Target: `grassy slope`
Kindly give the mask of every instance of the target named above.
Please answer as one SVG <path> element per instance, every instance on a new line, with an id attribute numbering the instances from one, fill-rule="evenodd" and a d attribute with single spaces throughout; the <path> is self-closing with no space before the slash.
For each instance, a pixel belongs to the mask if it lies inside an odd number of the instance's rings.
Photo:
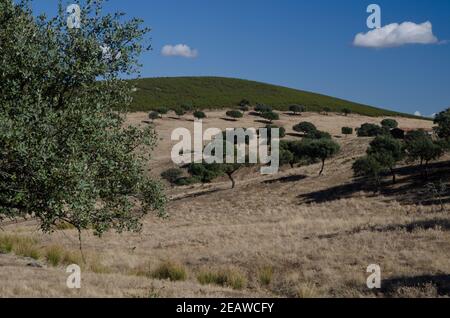
<path id="1" fill-rule="evenodd" d="M 323 95 L 272 85 L 257 82 L 238 79 L 214 77 L 177 77 L 173 78 L 149 78 L 130 81 L 138 89 L 134 94 L 134 101 L 131 107 L 132 111 L 148 111 L 163 106 L 173 108 L 185 104 L 191 104 L 200 109 L 215 109 L 235 107 L 239 101 L 245 98 L 249 100 L 254 104 L 260 103 L 270 105 L 279 110 L 287 110 L 289 105 L 296 104 L 305 105 L 309 111 L 321 111 L 324 107 L 328 107 L 335 111 L 340 111 L 344 108 L 348 108 L 357 113 L 370 116 L 393 116 L 398 115 L 410 117 L 414 116 L 399 113 L 352 102 Z"/>

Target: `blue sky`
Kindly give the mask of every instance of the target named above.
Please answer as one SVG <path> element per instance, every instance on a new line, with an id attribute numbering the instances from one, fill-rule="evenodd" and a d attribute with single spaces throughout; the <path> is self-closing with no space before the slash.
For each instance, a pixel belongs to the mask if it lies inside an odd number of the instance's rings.
<path id="1" fill-rule="evenodd" d="M 143 18 L 151 29 L 153 51 L 142 55 L 143 70 L 142 75 L 146 77 L 169 76 L 222 76 L 242 78 L 277 84 L 325 94 L 367 104 L 410 113 L 419 111 L 425 116 L 450 107 L 450 43 L 443 42 L 450 39 L 450 1 L 446 0 L 341 0 L 317 0 L 311 1 L 289 0 L 111 0 L 107 4 L 107 10 L 121 10 L 132 16 Z M 356 34 L 368 32 L 366 7 L 372 3 L 380 4 L 382 16 L 382 26 L 409 21 L 419 24 L 428 21 L 432 24 L 434 36 L 438 38 L 440 43 L 428 44 L 410 44 L 397 47 L 381 48 L 356 47 L 353 43 Z M 164 56 L 161 52 L 164 45 L 184 44 L 198 51 L 197 57 Z M 55 12 L 57 0 L 36 0 L 34 6 L 37 12 Z"/>

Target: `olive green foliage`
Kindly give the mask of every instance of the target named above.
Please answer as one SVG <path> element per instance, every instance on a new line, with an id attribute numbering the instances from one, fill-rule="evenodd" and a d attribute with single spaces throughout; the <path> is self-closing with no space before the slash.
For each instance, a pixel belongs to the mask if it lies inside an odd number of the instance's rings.
<path id="1" fill-rule="evenodd" d="M 381 122 L 381 126 L 390 129 L 398 128 L 398 124 L 399 125 L 397 121 L 393 119 L 385 119 Z"/>
<path id="2" fill-rule="evenodd" d="M 280 126 L 270 124 L 265 126 L 265 129 L 267 129 L 267 137 L 270 141 L 271 137 L 272 129 L 278 129 L 279 131 L 279 138 L 284 138 L 286 135 L 286 129 L 283 127 L 278 127 Z"/>
<path id="3" fill-rule="evenodd" d="M 289 111 L 290 111 L 295 115 L 297 115 L 303 112 L 305 112 L 306 108 L 304 106 L 300 105 L 292 105 L 290 106 L 289 107 Z"/>
<path id="4" fill-rule="evenodd" d="M 183 172 L 181 169 L 175 168 L 170 168 L 172 169 L 165 170 L 165 171 L 161 173 L 161 177 L 166 180 L 170 183 L 172 184 L 176 184 L 179 179 L 182 178 Z"/>
<path id="5" fill-rule="evenodd" d="M 354 172 L 355 177 L 365 177 L 368 181 L 373 183 L 377 188 L 380 182 L 381 174 L 386 170 L 381 165 L 375 157 L 369 156 L 365 156 L 360 158 L 355 161 L 352 167 Z"/>
<path id="6" fill-rule="evenodd" d="M 149 119 L 153 121 L 160 118 L 161 117 L 160 113 L 156 112 L 157 111 L 153 111 L 149 113 Z"/>
<path id="7" fill-rule="evenodd" d="M 267 112 L 271 112 L 273 111 L 273 107 L 269 106 L 270 105 L 259 104 L 255 107 L 255 111 L 258 112 L 263 113 Z"/>
<path id="8" fill-rule="evenodd" d="M 397 182 L 396 181 L 396 177 L 394 169 L 398 162 L 403 159 L 404 155 L 404 149 L 401 141 L 397 140 L 390 136 L 389 135 L 376 137 L 371 143 L 367 151 L 367 155 L 375 159 L 383 169 L 390 171 L 393 179 L 393 183 Z"/>
<path id="9" fill-rule="evenodd" d="M 428 173 L 428 165 L 430 161 L 436 160 L 444 154 L 445 148 L 443 141 L 434 141 L 425 131 L 421 130 L 417 130 L 408 133 L 405 138 L 405 147 L 407 158 L 409 162 L 415 162 L 419 161 L 421 167 L 424 175 L 426 177 Z"/>
<path id="10" fill-rule="evenodd" d="M 234 119 L 238 119 L 243 117 L 243 113 L 239 111 L 236 110 L 226 111 L 226 116 Z"/>
<path id="11" fill-rule="evenodd" d="M 250 101 L 246 99 L 242 99 L 238 104 L 238 106 L 243 107 L 248 107 L 252 104 L 251 103 Z"/>
<path id="12" fill-rule="evenodd" d="M 313 133 L 317 131 L 317 129 L 315 125 L 309 122 L 301 122 L 293 127 L 293 129 L 294 131 L 302 133 L 307 134 Z"/>
<path id="13" fill-rule="evenodd" d="M 196 119 L 203 119 L 207 117 L 205 113 L 201 111 L 195 111 L 193 114 Z"/>
<path id="14" fill-rule="evenodd" d="M 347 116 L 352 113 L 352 110 L 348 108 L 344 108 L 343 110 L 342 108 L 342 113 L 346 116 Z"/>
<path id="15" fill-rule="evenodd" d="M 158 107 L 160 108 L 156 109 L 156 113 L 157 112 L 162 115 L 164 115 L 168 114 L 169 110 L 167 107 Z"/>
<path id="16" fill-rule="evenodd" d="M 342 127 L 342 134 L 347 135 L 352 135 L 353 133 L 353 128 L 349 127 Z"/>
<path id="17" fill-rule="evenodd" d="M 434 122 L 437 126 L 438 125 L 435 129 L 437 135 L 441 138 L 446 139 L 450 139 L 450 108 L 436 115 Z"/>
<path id="18" fill-rule="evenodd" d="M 122 15 L 108 14 L 102 15 L 102 1 L 80 2 L 83 23 L 81 29 L 68 29 L 66 12 L 61 5 L 57 18 L 35 17 L 27 1 L 0 1 L 0 172 L 0 219 L 32 216 L 39 220 L 42 231 L 51 232 L 57 223 L 66 222 L 80 230 L 91 229 L 99 235 L 111 229 L 119 231 L 140 229 L 140 219 L 150 211 L 157 211 L 162 217 L 166 200 L 160 184 L 146 177 L 144 164 L 157 139 L 151 127 L 141 128 L 125 126 L 123 112 L 117 110 L 130 106 L 132 89 L 128 82 L 121 80 L 119 74 L 134 75 L 139 68 L 138 59 L 141 52 L 146 49 L 142 43 L 149 30 L 141 27 L 141 21 L 137 19 L 126 21 Z M 100 46 L 108 45 L 111 54 L 103 55 Z M 137 199 L 141 204 L 135 205 Z"/>
<path id="19" fill-rule="evenodd" d="M 305 135 L 305 138 L 310 139 L 332 139 L 332 135 L 327 132 L 316 130 L 317 131 L 313 131 Z"/>
<path id="20" fill-rule="evenodd" d="M 180 108 L 176 108 L 174 111 L 176 115 L 180 118 L 186 114 L 186 111 L 184 109 Z"/>
<path id="21" fill-rule="evenodd" d="M 381 126 L 374 124 L 368 123 L 364 123 L 358 130 L 357 128 L 357 133 L 358 137 L 375 137 L 381 135 L 385 133 L 385 131 Z"/>
<path id="22" fill-rule="evenodd" d="M 272 123 L 275 120 L 279 120 L 279 114 L 276 113 L 272 111 L 267 111 L 269 112 L 263 112 L 261 115 L 261 117 L 267 120 Z"/>

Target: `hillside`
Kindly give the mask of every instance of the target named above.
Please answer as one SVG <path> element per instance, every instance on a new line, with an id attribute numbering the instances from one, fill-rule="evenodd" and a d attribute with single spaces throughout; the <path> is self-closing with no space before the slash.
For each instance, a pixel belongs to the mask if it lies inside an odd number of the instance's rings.
<path id="1" fill-rule="evenodd" d="M 414 116 L 377 108 L 319 94 L 247 80 L 215 77 L 176 77 L 172 78 L 149 78 L 130 81 L 137 90 L 134 94 L 134 100 L 131 107 L 131 111 L 148 111 L 163 106 L 171 108 L 186 104 L 191 104 L 198 108 L 205 109 L 214 109 L 235 107 L 239 101 L 245 98 L 249 100 L 254 104 L 260 103 L 273 106 L 276 110 L 287 110 L 290 104 L 300 104 L 306 106 L 309 111 L 321 111 L 324 107 L 328 107 L 333 111 L 339 112 L 345 108 L 351 109 L 354 113 L 370 116 L 397 116 L 414 117 Z"/>

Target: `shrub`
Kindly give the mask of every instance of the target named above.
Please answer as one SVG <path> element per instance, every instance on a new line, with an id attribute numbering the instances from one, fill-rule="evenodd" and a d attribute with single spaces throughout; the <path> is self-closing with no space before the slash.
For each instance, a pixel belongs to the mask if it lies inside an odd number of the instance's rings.
<path id="1" fill-rule="evenodd" d="M 183 104 L 179 107 L 187 113 L 188 112 L 190 112 L 194 110 L 194 105 L 193 107 L 192 103 L 185 103 Z"/>
<path id="2" fill-rule="evenodd" d="M 294 131 L 306 134 L 309 134 L 314 132 L 318 130 L 317 129 L 315 125 L 309 122 L 301 122 L 293 127 L 293 129 Z"/>
<path id="3" fill-rule="evenodd" d="M 174 182 L 175 185 L 180 186 L 187 186 L 202 182 L 200 181 L 202 180 L 198 177 L 194 176 L 195 177 L 182 177 L 178 179 Z"/>
<path id="4" fill-rule="evenodd" d="M 348 108 L 344 108 L 342 111 L 342 113 L 346 116 L 347 116 L 353 112 L 349 109 Z"/>
<path id="5" fill-rule="evenodd" d="M 359 137 L 375 137 L 384 134 L 385 132 L 379 125 L 368 123 L 366 123 L 362 125 L 361 126 L 357 131 L 358 138 Z"/>
<path id="6" fill-rule="evenodd" d="M 317 130 L 310 133 L 306 134 L 305 138 L 310 139 L 332 139 L 332 135 L 327 132 Z"/>
<path id="7" fill-rule="evenodd" d="M 305 111 L 305 107 L 301 105 L 292 105 L 290 106 L 289 107 L 289 111 L 290 111 L 295 115 L 299 114 Z"/>
<path id="8" fill-rule="evenodd" d="M 148 118 L 149 116 L 149 119 L 153 121 L 160 118 L 161 117 L 160 113 L 153 111 L 151 113 L 150 111 Z"/>
<path id="9" fill-rule="evenodd" d="M 176 184 L 178 180 L 182 177 L 183 173 L 184 172 L 180 169 L 176 168 L 171 168 L 161 173 L 161 177 L 166 180 L 170 183 L 172 184 Z"/>
<path id="10" fill-rule="evenodd" d="M 186 114 L 186 111 L 180 108 L 178 108 L 174 110 L 175 114 L 180 118 Z"/>
<path id="11" fill-rule="evenodd" d="M 266 125 L 265 127 L 267 130 L 267 136 L 270 141 L 271 137 L 271 129 L 279 129 L 279 138 L 284 138 L 286 135 L 286 129 L 284 127 L 280 127 L 275 125 Z"/>
<path id="12" fill-rule="evenodd" d="M 250 110 L 249 106 L 241 106 L 240 105 L 239 110 L 244 113 L 249 111 Z"/>
<path id="13" fill-rule="evenodd" d="M 249 107 L 251 104 L 249 100 L 245 99 L 244 99 L 240 101 L 238 105 L 238 106 L 243 107 Z"/>
<path id="14" fill-rule="evenodd" d="M 205 113 L 201 111 L 195 111 L 194 114 L 193 114 L 196 119 L 203 119 L 207 117 Z"/>
<path id="15" fill-rule="evenodd" d="M 238 290 L 242 289 L 246 286 L 247 280 L 243 274 L 236 270 L 232 269 L 224 269 L 226 270 L 212 271 L 205 271 L 201 272 L 196 276 L 200 284 L 205 285 L 209 284 L 213 284 L 225 287 L 229 287 Z"/>
<path id="16" fill-rule="evenodd" d="M 320 139 L 316 140 L 306 140 L 303 142 L 304 152 L 311 160 L 320 159 L 322 163 L 321 169 L 318 175 L 322 175 L 325 165 L 325 161 L 333 156 L 339 152 L 340 148 L 339 144 L 334 141 L 330 139 Z"/>
<path id="17" fill-rule="evenodd" d="M 352 135 L 353 133 L 353 128 L 349 127 L 342 127 L 342 134 L 347 135 Z"/>
<path id="18" fill-rule="evenodd" d="M 10 253 L 13 251 L 14 245 L 14 241 L 13 237 L 6 235 L 0 235 L 0 254 L 5 253 Z"/>
<path id="19" fill-rule="evenodd" d="M 260 113 L 271 112 L 273 111 L 273 108 L 271 106 L 260 104 L 259 104 L 255 107 L 255 111 Z"/>
<path id="20" fill-rule="evenodd" d="M 45 256 L 46 259 L 48 263 L 55 267 L 59 265 L 64 258 L 64 250 L 59 246 L 55 246 L 52 246 L 46 249 Z"/>
<path id="21" fill-rule="evenodd" d="M 270 285 L 272 281 L 273 275 L 273 267 L 271 266 L 266 266 L 262 268 L 261 269 L 259 273 L 259 281 L 261 285 L 266 286 Z"/>
<path id="22" fill-rule="evenodd" d="M 446 139 L 450 139 L 450 108 L 443 111 L 441 112 L 435 116 L 434 120 L 434 124 L 438 125 L 435 129 L 437 135 L 441 138 Z"/>
<path id="23" fill-rule="evenodd" d="M 180 264 L 169 261 L 167 261 L 158 266 L 151 274 L 151 277 L 155 279 L 163 280 L 178 281 L 182 281 L 186 280 L 187 276 L 187 273 L 184 267 Z"/>
<path id="24" fill-rule="evenodd" d="M 324 107 L 323 110 L 324 113 L 327 114 L 331 112 L 331 108 L 329 107 Z"/>
<path id="25" fill-rule="evenodd" d="M 384 168 L 380 164 L 378 160 L 371 156 L 366 156 L 360 158 L 355 161 L 352 167 L 355 177 L 366 177 L 377 186 L 379 185 L 380 181 L 380 176 L 383 171 L 384 173 Z"/>
<path id="26" fill-rule="evenodd" d="M 226 111 L 226 116 L 234 119 L 238 119 L 243 117 L 243 113 L 239 111 L 236 110 Z"/>
<path id="27" fill-rule="evenodd" d="M 398 122 L 396 120 L 392 119 L 384 119 L 381 123 L 382 127 L 384 127 L 389 129 L 393 129 L 398 127 Z"/>
<path id="28" fill-rule="evenodd" d="M 216 178 L 224 174 L 223 168 L 221 164 L 214 163 L 210 164 L 204 163 L 191 163 L 188 167 L 188 172 L 193 176 L 200 180 L 200 181 L 204 183 L 208 183 L 215 179 Z"/>
<path id="29" fill-rule="evenodd" d="M 271 111 L 269 112 L 263 112 L 261 115 L 261 117 L 267 120 L 272 123 L 275 120 L 279 120 L 280 117 L 279 116 L 277 113 Z"/>
<path id="30" fill-rule="evenodd" d="M 391 136 L 396 139 L 401 139 L 402 141 L 405 137 L 405 131 L 401 129 L 397 128 L 395 128 L 390 131 Z"/>
<path id="31" fill-rule="evenodd" d="M 165 107 L 161 107 L 156 110 L 159 114 L 164 115 L 166 115 L 169 111 L 169 109 Z"/>

